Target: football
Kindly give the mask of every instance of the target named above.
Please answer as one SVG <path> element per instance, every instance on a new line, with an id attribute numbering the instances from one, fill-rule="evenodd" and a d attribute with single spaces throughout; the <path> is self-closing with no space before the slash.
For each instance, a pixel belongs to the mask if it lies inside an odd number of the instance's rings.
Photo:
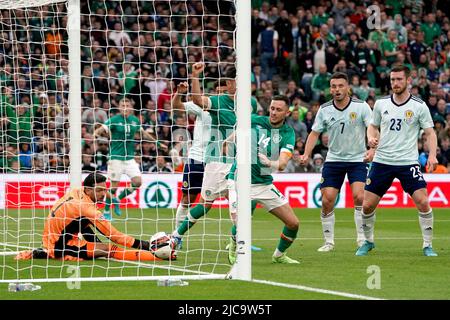
<path id="1" fill-rule="evenodd" d="M 170 260 L 168 259 L 175 260 L 175 246 L 176 244 L 172 237 L 164 232 L 158 232 L 152 236 L 150 240 L 150 251 L 157 257 L 164 260 Z"/>

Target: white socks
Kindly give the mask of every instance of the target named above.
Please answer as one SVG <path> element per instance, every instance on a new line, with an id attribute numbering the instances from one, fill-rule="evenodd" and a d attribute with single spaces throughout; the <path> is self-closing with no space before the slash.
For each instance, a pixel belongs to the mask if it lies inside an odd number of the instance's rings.
<path id="1" fill-rule="evenodd" d="M 186 217 L 189 211 L 189 207 L 185 207 L 182 203 L 180 203 L 177 209 L 176 214 L 176 228 L 177 228 L 182 224 Z"/>
<path id="2" fill-rule="evenodd" d="M 334 232 L 335 218 L 334 211 L 333 211 L 326 215 L 322 212 L 321 215 L 321 219 L 324 238 L 326 243 L 329 243 L 334 245 Z"/>
<path id="3" fill-rule="evenodd" d="M 354 218 L 357 234 L 357 243 L 361 242 L 365 240 L 364 234 L 362 226 L 363 222 L 362 221 L 362 207 L 360 206 L 355 206 L 354 211 Z"/>
<path id="4" fill-rule="evenodd" d="M 431 208 L 429 212 L 419 212 L 419 222 L 422 233 L 423 239 L 423 248 L 432 246 L 433 230 L 433 213 Z"/>
<path id="5" fill-rule="evenodd" d="M 277 247 L 274 252 L 273 256 L 277 258 L 283 255 L 285 253 L 280 251 L 279 250 Z"/>
<path id="6" fill-rule="evenodd" d="M 366 240 L 373 243 L 374 241 L 374 233 L 375 215 L 375 211 L 368 215 L 365 215 L 363 211 L 362 214 L 362 229 Z"/>

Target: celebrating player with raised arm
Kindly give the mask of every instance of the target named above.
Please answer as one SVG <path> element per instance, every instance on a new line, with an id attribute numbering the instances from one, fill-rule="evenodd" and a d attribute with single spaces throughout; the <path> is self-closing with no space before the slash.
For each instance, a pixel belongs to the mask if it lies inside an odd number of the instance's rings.
<path id="1" fill-rule="evenodd" d="M 372 161 L 374 149 L 366 150 L 366 129 L 369 125 L 371 110 L 368 104 L 360 100 L 355 99 L 349 96 L 349 86 L 347 74 L 337 72 L 330 79 L 330 91 L 334 99 L 321 106 L 316 117 L 311 131 L 306 142 L 305 151 L 300 160 L 304 166 L 309 160 L 312 151 L 321 133 L 326 131 L 330 138 L 329 149 L 323 169 L 320 188 L 322 195 L 322 206 L 321 219 L 325 244 L 317 250 L 321 252 L 328 252 L 334 250 L 334 229 L 335 223 L 334 206 L 346 175 L 349 180 L 354 202 L 354 217 L 357 233 L 357 243 L 359 248 L 364 242 L 361 213 L 363 201 L 364 187 L 367 176 L 368 166 L 366 162 Z"/>
<path id="2" fill-rule="evenodd" d="M 104 257 L 120 260 L 147 261 L 161 260 L 149 252 L 150 248 L 149 241 L 139 240 L 118 231 L 106 220 L 98 209 L 97 204 L 103 201 L 107 192 L 106 185 L 106 177 L 97 173 L 91 173 L 85 179 L 82 188 L 76 188 L 71 190 L 55 203 L 46 219 L 42 239 L 43 248 L 23 251 L 16 256 L 16 260 L 43 258 L 70 260 L 80 260 Z M 111 244 L 101 243 L 90 227 L 93 227 L 116 244 Z M 116 245 L 117 244 L 139 250 L 126 250 Z"/>
<path id="3" fill-rule="evenodd" d="M 234 100 L 234 96 L 236 89 L 235 76 L 237 71 L 233 68 L 228 69 L 226 76 L 226 81 L 227 93 L 216 95 L 209 97 L 202 95 L 200 87 L 199 77 L 205 67 L 203 63 L 196 63 L 193 65 L 192 78 L 192 94 L 193 102 L 204 110 L 209 112 L 211 119 L 211 134 L 205 154 L 205 166 L 200 201 L 194 208 L 190 210 L 182 224 L 171 234 L 179 245 L 181 238 L 185 233 L 196 221 L 210 210 L 215 199 L 224 196 L 228 196 L 228 188 L 226 176 L 229 172 L 232 165 L 232 159 L 227 160 L 222 154 L 222 147 L 224 139 L 234 131 L 236 120 Z"/>
<path id="4" fill-rule="evenodd" d="M 204 172 L 205 152 L 211 136 L 211 117 L 209 113 L 191 101 L 185 102 L 181 102 L 181 95 L 188 93 L 188 82 L 178 84 L 176 92 L 172 100 L 172 106 L 175 114 L 182 114 L 187 113 L 196 115 L 192 145 L 189 150 L 188 155 L 188 161 L 184 166 L 182 188 L 182 198 L 177 209 L 176 218 L 176 228 L 180 226 L 186 217 L 190 206 L 195 200 L 201 190 Z M 181 242 L 177 248 L 181 249 Z"/>
<path id="5" fill-rule="evenodd" d="M 399 180 L 403 188 L 412 198 L 419 212 L 419 222 L 423 238 L 423 255 L 428 256 L 438 256 L 432 249 L 433 225 L 433 213 L 429 203 L 425 180 L 421 172 L 418 160 L 418 151 L 417 142 L 420 131 L 424 130 L 429 150 L 429 155 L 427 163 L 430 172 L 432 172 L 437 163 L 436 155 L 437 143 L 437 138 L 433 128 L 434 124 L 428 106 L 422 100 L 412 95 L 407 88 L 412 81 L 409 68 L 405 66 L 394 66 L 390 73 L 390 80 L 393 94 L 377 100 L 374 106 L 373 115 L 367 132 L 369 145 L 377 150 L 375 155 L 365 187 L 362 218 L 365 242 L 356 252 L 356 256 L 364 256 L 375 247 L 374 236 L 375 210 L 380 200 L 390 187 L 395 177 Z"/>
<path id="6" fill-rule="evenodd" d="M 140 169 L 138 164 L 135 159 L 135 134 L 140 133 L 142 138 L 152 141 L 155 140 L 153 136 L 142 128 L 140 121 L 134 114 L 134 110 L 131 104 L 131 100 L 127 98 L 123 98 L 119 103 L 119 107 L 120 113 L 112 117 L 101 126 L 95 130 L 94 137 L 106 134 L 110 136 L 110 142 L 108 168 L 108 175 L 111 181 L 111 192 L 107 195 L 104 213 L 106 219 L 111 220 L 112 218 L 109 210 L 111 202 L 114 207 L 114 211 L 117 215 L 121 214 L 119 204 L 121 200 L 131 194 L 141 186 L 142 182 Z M 122 174 L 126 174 L 131 180 L 131 188 L 125 188 L 119 195 L 117 200 L 115 196 Z"/>

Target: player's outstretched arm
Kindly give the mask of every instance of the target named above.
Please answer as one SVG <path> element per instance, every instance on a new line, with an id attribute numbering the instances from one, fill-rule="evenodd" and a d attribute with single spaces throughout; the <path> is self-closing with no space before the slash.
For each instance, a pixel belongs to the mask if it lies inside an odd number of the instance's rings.
<path id="1" fill-rule="evenodd" d="M 95 227 L 97 230 L 113 242 L 120 245 L 130 248 L 140 249 L 145 250 L 149 250 L 149 241 L 140 240 L 136 239 L 117 230 L 109 221 L 102 219 L 96 219 L 92 222 L 92 218 L 91 221 Z"/>
<path id="2" fill-rule="evenodd" d="M 436 156 L 437 148 L 437 139 L 436 134 L 433 128 L 425 128 L 424 131 L 426 138 L 426 142 L 428 146 L 429 152 L 428 158 L 427 161 L 427 171 L 429 172 L 433 172 L 435 168 L 438 163 Z"/>
<path id="3" fill-rule="evenodd" d="M 320 132 L 315 132 L 317 131 L 312 130 L 308 136 L 306 143 L 305 148 L 304 154 L 300 156 L 300 163 L 305 166 L 308 162 L 311 155 L 313 149 L 317 142 L 320 135 Z"/>
<path id="4" fill-rule="evenodd" d="M 210 108 L 210 101 L 208 97 L 203 95 L 202 94 L 200 87 L 199 75 L 202 73 L 205 67 L 204 63 L 198 62 L 200 63 L 196 63 L 193 65 L 192 76 L 192 86 L 191 90 L 192 98 L 194 103 L 202 108 L 202 109 L 207 110 Z"/>

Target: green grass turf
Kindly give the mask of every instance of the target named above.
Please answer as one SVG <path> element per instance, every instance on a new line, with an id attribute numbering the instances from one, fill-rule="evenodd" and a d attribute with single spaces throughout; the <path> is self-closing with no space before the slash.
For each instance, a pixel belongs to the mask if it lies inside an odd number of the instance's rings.
<path id="1" fill-rule="evenodd" d="M 450 298 L 450 223 L 447 210 L 435 208 L 434 247 L 439 257 L 431 258 L 423 257 L 421 249 L 422 242 L 416 210 L 404 209 L 378 209 L 375 227 L 376 248 L 367 257 L 356 257 L 355 230 L 352 210 L 336 209 L 336 250 L 330 253 L 318 253 L 317 248 L 323 244 L 319 210 L 315 209 L 295 210 L 301 221 L 299 237 L 289 250 L 289 256 L 301 261 L 301 265 L 275 265 L 271 263 L 271 257 L 282 228 L 282 223 L 262 209 L 258 209 L 253 219 L 253 243 L 264 250 L 253 253 L 252 274 L 254 279 L 286 283 L 386 299 L 446 299 Z M 341 296 L 240 281 L 222 280 L 209 280 L 195 281 L 191 280 L 188 287 L 158 287 L 155 281 L 83 282 L 80 289 L 69 290 L 66 283 L 41 283 L 42 289 L 34 292 L 8 293 L 6 283 L 0 284 L 0 299 L 156 299 L 289 299 L 348 299 Z M 230 225 L 227 211 L 214 210 L 194 227 L 184 243 L 184 248 L 174 266 L 206 272 L 225 273 L 229 270 L 225 248 L 228 239 L 227 235 Z M 17 212 L 9 210 L 7 217 L 3 214 L 0 220 L 0 243 L 18 243 L 23 246 L 39 246 L 45 211 L 20 210 L 20 220 Z M 68 277 L 67 268 L 78 263 L 55 261 L 14 261 L 12 256 L 0 256 L 0 279 L 23 278 Z M 128 219 L 116 218 L 113 224 L 120 230 L 132 235 L 147 238 L 156 231 L 172 231 L 173 210 L 149 210 L 128 210 Z M 168 271 L 150 268 L 139 268 L 128 263 L 102 260 L 80 262 L 82 277 L 153 275 L 165 275 Z M 379 266 L 381 289 L 369 289 L 366 284 L 371 275 L 367 271 L 370 266 Z M 0 251 L 6 251 L 5 245 L 0 245 Z M 157 265 L 168 265 L 168 262 L 158 262 Z M 223 220 L 218 224 L 220 214 Z M 141 223 L 142 214 L 146 219 Z M 201 246 L 208 250 L 200 250 Z"/>

